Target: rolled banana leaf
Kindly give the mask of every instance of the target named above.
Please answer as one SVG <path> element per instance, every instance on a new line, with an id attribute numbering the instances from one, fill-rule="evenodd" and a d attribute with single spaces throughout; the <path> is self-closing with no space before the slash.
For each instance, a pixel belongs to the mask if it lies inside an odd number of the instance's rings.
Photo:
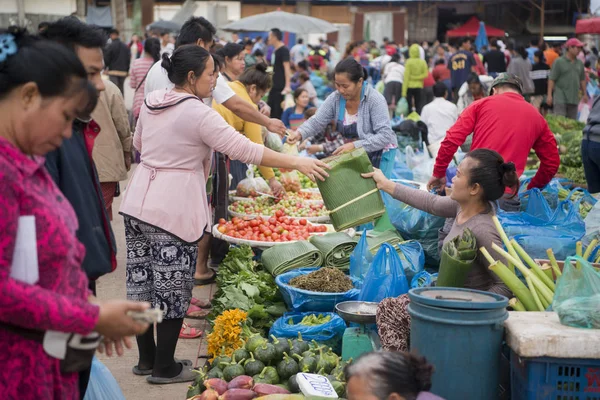
<path id="1" fill-rule="evenodd" d="M 465 228 L 463 234 L 458 236 L 444 244 L 442 248 L 442 253 L 437 283 L 436 286 L 445 287 L 457 287 L 462 288 L 477 256 L 477 245 L 475 237 L 470 229 Z"/>
<path id="2" fill-rule="evenodd" d="M 341 232 L 336 232 L 323 235 L 314 235 L 309 240 L 323 255 L 324 262 L 323 266 L 328 267 L 333 267 L 344 270 L 349 269 L 350 256 L 357 244 L 348 234 Z"/>
<path id="3" fill-rule="evenodd" d="M 375 255 L 383 243 L 388 243 L 394 247 L 398 244 L 404 241 L 401 235 L 395 230 L 386 230 L 388 231 L 378 232 L 372 231 L 368 233 L 367 240 L 367 244 L 371 253 Z"/>
<path id="4" fill-rule="evenodd" d="M 330 217 L 334 228 L 338 231 L 373 221 L 383 215 L 385 211 L 383 200 L 374 180 L 362 178 L 361 173 L 373 172 L 373 168 L 367 154 L 363 148 L 359 148 L 354 151 L 337 156 L 330 157 L 323 160 L 332 168 L 326 172 L 330 175 L 323 181 L 317 180 L 317 185 L 322 195 L 325 206 L 330 212 Z"/>
<path id="5" fill-rule="evenodd" d="M 319 249 L 307 241 L 297 241 L 295 242 L 282 244 L 274 246 L 266 250 L 262 254 L 261 261 L 266 270 L 270 272 L 274 277 L 284 273 L 297 268 L 316 267 L 321 266 L 323 262 L 323 257 Z"/>

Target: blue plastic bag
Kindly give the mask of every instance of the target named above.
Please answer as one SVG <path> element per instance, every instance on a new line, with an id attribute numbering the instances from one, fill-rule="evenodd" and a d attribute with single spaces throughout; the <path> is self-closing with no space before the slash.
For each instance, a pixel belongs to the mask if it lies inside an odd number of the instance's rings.
<path id="1" fill-rule="evenodd" d="M 275 280 L 285 301 L 286 305 L 294 311 L 317 311 L 334 312 L 336 304 L 345 301 L 349 301 L 356 300 L 360 292 L 357 288 L 358 280 L 350 276 L 355 288 L 343 293 L 321 293 L 304 290 L 292 287 L 288 284 L 290 280 L 297 276 L 304 275 L 318 270 L 320 268 L 301 268 L 277 276 Z"/>
<path id="2" fill-rule="evenodd" d="M 408 292 L 408 284 L 400 258 L 394 247 L 385 242 L 378 251 L 366 276 L 358 299 L 361 301 L 378 302 L 386 298 L 393 297 L 397 297 Z"/>
<path id="3" fill-rule="evenodd" d="M 118 384 L 108 368 L 95 357 L 93 359 L 89 382 L 84 398 L 84 400 L 126 400 Z"/>
<path id="4" fill-rule="evenodd" d="M 548 204 L 551 209 L 555 209 L 558 205 L 559 201 L 559 192 L 562 188 L 559 179 L 553 178 L 541 191 L 541 193 L 546 200 Z M 521 185 L 519 191 L 519 198 L 521 202 L 521 210 L 523 211 L 527 210 L 528 205 L 531 194 L 535 191 L 540 191 L 536 188 L 528 190 L 527 191 L 527 187 L 531 180 L 531 178 L 528 178 L 521 181 Z"/>
<path id="5" fill-rule="evenodd" d="M 437 279 L 438 273 L 431 274 L 427 271 L 421 271 L 412 278 L 411 283 L 411 289 L 423 287 L 430 287 Z"/>
<path id="6" fill-rule="evenodd" d="M 346 328 L 346 323 L 337 313 L 293 312 L 286 313 L 275 321 L 268 334 L 280 338 L 298 338 L 298 332 L 302 335 L 303 340 L 308 341 L 314 340 L 334 349 L 339 348 L 341 344 L 341 339 Z M 331 317 L 330 321 L 321 325 L 313 326 L 299 325 L 303 318 L 312 314 L 321 314 Z M 293 322 L 292 325 L 288 323 L 291 318 Z"/>
<path id="7" fill-rule="evenodd" d="M 394 247 L 398 250 L 398 254 L 405 274 L 408 282 L 410 282 L 414 276 L 424 270 L 425 256 L 423 248 L 419 242 L 415 240 L 409 240 L 398 244 Z"/>
<path id="8" fill-rule="evenodd" d="M 578 205 L 568 200 L 560 202 L 555 211 L 551 210 L 546 200 L 539 192 L 534 190 L 531 195 L 526 212 L 505 212 L 498 209 L 498 217 L 508 236 L 517 240 L 531 257 L 546 259 L 546 249 L 552 247 L 557 259 L 563 259 L 575 253 L 575 243 L 585 235 L 585 224 L 579 214 Z"/>
<path id="9" fill-rule="evenodd" d="M 425 264 L 433 267 L 437 267 L 440 259 L 438 249 L 438 230 L 444 226 L 445 219 L 419 210 L 392 198 L 389 194 L 383 193 L 383 198 L 390 220 L 395 228 L 399 231 L 403 238 L 417 240 L 421 245 L 425 254 Z"/>
<path id="10" fill-rule="evenodd" d="M 354 250 L 350 256 L 350 276 L 358 281 L 358 288 L 362 287 L 362 282 L 365 276 L 368 271 L 373 259 L 373 256 L 369 250 L 369 249 L 366 237 L 367 230 L 364 230 Z"/>
<path id="11" fill-rule="evenodd" d="M 406 163 L 406 156 L 403 149 L 399 148 L 396 153 L 395 161 L 394 164 L 391 176 L 391 179 L 400 179 L 413 180 L 414 176 L 413 172 L 409 169 Z"/>

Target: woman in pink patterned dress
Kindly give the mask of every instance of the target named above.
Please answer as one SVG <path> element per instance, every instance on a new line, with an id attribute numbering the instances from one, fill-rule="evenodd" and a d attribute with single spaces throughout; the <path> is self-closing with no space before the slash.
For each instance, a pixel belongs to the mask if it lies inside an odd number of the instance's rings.
<path id="1" fill-rule="evenodd" d="M 44 167 L 44 154 L 60 146 L 63 138 L 70 137 L 73 120 L 81 115 L 88 115 L 96 102 L 96 92 L 88 82 L 86 72 L 74 53 L 61 45 L 34 39 L 14 28 L 9 32 L 0 32 L 0 363 L 0 398 L 5 399 L 79 399 L 78 372 L 62 372 L 80 367 L 49 355 L 43 342 L 50 343 L 50 337 L 65 337 L 61 340 L 54 340 L 53 344 L 63 345 L 54 354 L 59 357 L 68 340 L 70 348 L 77 347 L 73 339 L 81 339 L 95 331 L 114 340 L 105 342 L 107 352 L 112 353 L 112 346 L 122 354 L 123 337 L 144 332 L 148 324 L 139 324 L 126 314 L 130 310 L 143 311 L 149 304 L 121 301 L 98 304 L 90 295 L 87 278 L 81 266 L 85 248 L 76 240 L 77 219 L 72 208 L 55 185 Z M 24 226 L 34 220 L 29 230 Z M 21 235 L 27 230 L 31 235 Z"/>

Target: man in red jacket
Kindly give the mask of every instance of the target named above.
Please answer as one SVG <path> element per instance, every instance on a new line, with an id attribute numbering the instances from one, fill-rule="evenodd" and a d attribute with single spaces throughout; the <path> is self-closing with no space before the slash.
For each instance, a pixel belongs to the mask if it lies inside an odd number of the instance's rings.
<path id="1" fill-rule="evenodd" d="M 526 102 L 522 95 L 522 84 L 516 76 L 502 72 L 494 81 L 490 90 L 492 95 L 474 103 L 462 113 L 455 124 L 449 129 L 438 153 L 432 177 L 428 184 L 428 189 L 444 187 L 446 182 L 445 174 L 448 166 L 459 146 L 463 144 L 468 135 L 474 133 L 471 149 L 486 148 L 494 150 L 501 154 L 506 161 L 513 161 L 520 176 L 524 172 L 529 151 L 533 148 L 540 161 L 540 168 L 529 184 L 528 188 L 543 188 L 552 178 L 558 170 L 560 160 L 556 141 L 543 116 L 530 104 Z M 502 200 L 499 205 L 504 209 Z"/>

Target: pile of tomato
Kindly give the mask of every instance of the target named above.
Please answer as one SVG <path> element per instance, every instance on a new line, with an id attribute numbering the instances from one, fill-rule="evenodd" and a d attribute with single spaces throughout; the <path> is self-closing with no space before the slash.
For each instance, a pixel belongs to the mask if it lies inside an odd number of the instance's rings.
<path id="1" fill-rule="evenodd" d="M 221 233 L 231 237 L 248 240 L 268 242 L 284 242 L 300 240 L 306 240 L 314 233 L 323 233 L 328 231 L 326 225 L 314 225 L 309 223 L 304 219 L 293 219 L 287 216 L 282 211 L 278 210 L 273 217 L 267 218 L 258 217 L 251 219 L 235 217 L 230 221 L 223 219 L 219 219 L 218 231 Z"/>

